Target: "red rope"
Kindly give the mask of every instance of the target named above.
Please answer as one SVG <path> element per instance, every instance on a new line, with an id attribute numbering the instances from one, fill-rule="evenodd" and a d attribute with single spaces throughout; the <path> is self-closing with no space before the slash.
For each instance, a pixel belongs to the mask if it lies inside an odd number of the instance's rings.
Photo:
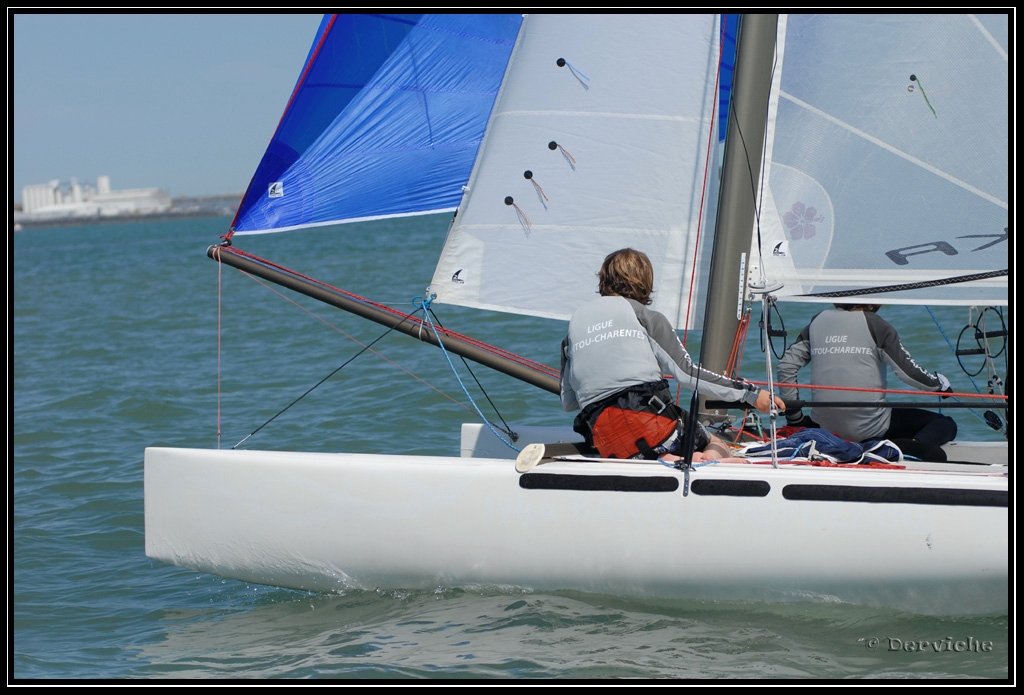
<path id="1" fill-rule="evenodd" d="M 724 20 L 721 24 L 719 47 L 719 55 L 714 92 L 716 96 L 713 102 L 712 116 L 708 134 L 702 185 L 702 191 L 698 217 L 697 235 L 695 249 L 699 249 L 703 217 L 705 209 L 705 196 L 707 189 L 707 184 L 712 158 L 711 154 L 715 137 L 715 115 L 718 109 L 718 96 L 721 69 L 723 40 L 724 34 Z M 682 343 L 685 348 L 690 322 L 692 301 L 694 297 L 694 285 L 697 274 L 696 270 L 698 255 L 695 251 L 690 274 L 690 284 L 687 294 L 687 304 Z"/>
<path id="2" fill-rule="evenodd" d="M 920 396 L 929 393 L 939 396 L 939 392 L 924 392 L 920 390 L 906 389 L 881 389 L 862 387 L 848 387 L 806 384 L 788 384 L 775 381 L 774 386 L 778 388 L 783 387 L 791 387 L 799 389 L 821 389 L 893 394 L 903 394 Z M 941 392 L 942 397 L 955 397 L 966 398 L 1008 400 L 1008 396 L 1002 395 L 947 392 Z M 756 385 L 767 385 L 767 382 L 757 381 L 749 381 Z"/>
<path id="3" fill-rule="evenodd" d="M 337 18 L 337 14 L 332 14 L 316 46 L 312 51 L 295 86 L 287 104 L 279 119 L 272 141 L 277 135 L 285 116 L 291 107 L 299 92 L 303 87 L 310 70 L 316 61 L 323 46 Z M 250 193 L 248 187 L 232 220 L 228 233 L 221 237 L 228 240 L 235 234 L 234 230 L 242 210 L 242 206 Z"/>
<path id="4" fill-rule="evenodd" d="M 742 348 L 745 344 L 750 322 L 750 312 L 748 311 L 743 314 L 738 325 L 731 352 L 728 359 L 726 369 L 726 375 L 734 378 L 738 373 L 740 367 L 742 352 Z"/>
<path id="5" fill-rule="evenodd" d="M 825 460 L 780 460 L 776 462 L 781 465 L 799 465 L 819 467 L 830 467 L 860 469 L 905 469 L 907 466 L 900 464 L 891 464 L 878 462 L 854 463 L 837 463 Z M 747 459 L 749 463 L 757 465 L 772 465 L 771 460 L 753 460 Z"/>

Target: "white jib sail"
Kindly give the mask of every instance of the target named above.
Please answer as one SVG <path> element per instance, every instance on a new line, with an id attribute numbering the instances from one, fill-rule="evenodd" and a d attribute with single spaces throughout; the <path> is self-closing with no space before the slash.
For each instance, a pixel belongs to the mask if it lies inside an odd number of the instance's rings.
<path id="1" fill-rule="evenodd" d="M 608 252 L 630 246 L 646 253 L 654 264 L 656 285 L 653 308 L 666 314 L 678 327 L 700 325 L 706 269 L 699 252 L 712 244 L 701 229 L 713 229 L 717 194 L 716 76 L 719 56 L 719 20 L 717 15 L 529 15 L 525 20 L 467 190 L 438 263 L 430 289 L 440 302 L 565 320 L 597 291 L 596 273 Z"/>

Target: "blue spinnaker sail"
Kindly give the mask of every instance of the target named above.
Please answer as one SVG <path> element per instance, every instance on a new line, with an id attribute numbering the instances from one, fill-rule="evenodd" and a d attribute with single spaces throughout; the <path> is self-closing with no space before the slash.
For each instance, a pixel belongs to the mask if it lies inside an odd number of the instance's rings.
<path id="1" fill-rule="evenodd" d="M 325 16 L 275 134 L 250 183 L 232 225 L 232 233 L 260 233 L 358 220 L 455 210 L 461 198 L 522 20 L 522 15 L 341 15 Z"/>

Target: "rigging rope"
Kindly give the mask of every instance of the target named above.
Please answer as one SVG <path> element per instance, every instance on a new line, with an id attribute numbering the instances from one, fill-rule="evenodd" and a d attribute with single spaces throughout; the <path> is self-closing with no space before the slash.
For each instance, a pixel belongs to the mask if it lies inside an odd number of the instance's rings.
<path id="1" fill-rule="evenodd" d="M 493 425 L 482 413 L 463 382 L 456 369 L 447 350 L 444 346 L 436 327 L 430 317 L 431 316 L 430 305 L 434 297 L 432 296 L 425 299 L 416 296 L 413 300 L 413 305 L 417 307 L 416 300 L 420 300 L 418 308 L 423 310 L 425 320 L 433 331 L 438 340 L 438 344 L 446 358 L 455 376 L 467 397 L 482 420 L 499 440 L 515 451 L 520 452 L 521 450 L 501 436 Z"/>
<path id="2" fill-rule="evenodd" d="M 369 344 L 362 343 L 314 313 L 270 287 L 248 272 L 239 268 L 240 272 L 257 281 L 363 347 L 360 351 L 236 444 L 235 449 L 322 384 L 364 352 L 368 350 L 391 363 L 467 410 L 470 409 L 407 370 L 370 348 L 389 333 L 408 321 L 412 321 L 422 331 L 426 327 L 430 328 L 437 343 L 445 354 L 454 372 L 454 366 L 442 339 L 442 334 L 457 342 L 465 344 L 517 365 L 548 376 L 556 377 L 559 372 L 547 366 L 444 328 L 434 316 L 428 301 L 419 307 L 424 309 L 424 319 L 416 319 L 414 315 L 397 311 L 385 305 L 376 303 L 291 270 L 238 249 L 232 248 L 231 253 L 245 257 L 266 266 L 353 299 L 399 318 L 388 330 Z M 464 363 L 504 427 L 504 431 L 514 442 L 519 437 L 506 422 L 475 374 L 463 358 Z M 484 416 L 456 372 L 456 376 L 479 417 L 494 431 L 494 425 Z M 219 388 L 220 370 L 220 327 L 218 323 L 218 433 L 220 418 Z M 213 248 L 211 256 L 222 265 L 220 255 L 226 244 Z M 220 268 L 218 274 L 218 308 L 222 304 Z M 499 439 L 511 446 L 508 442 L 495 432 Z"/>
<path id="3" fill-rule="evenodd" d="M 715 101 L 712 107 L 711 127 L 709 129 L 705 156 L 705 160 L 698 216 L 697 233 L 694 246 L 693 262 L 690 273 L 690 284 L 687 295 L 682 344 L 685 349 L 691 320 L 691 308 L 694 298 L 694 285 L 696 281 L 697 273 L 698 254 L 695 250 L 700 248 L 700 244 L 705 208 L 705 196 L 708 188 L 707 182 L 711 166 L 713 142 L 716 138 L 715 115 L 718 111 L 719 102 Z M 715 93 L 719 93 L 719 85 L 721 76 L 722 50 L 723 40 L 719 41 L 719 58 L 716 72 Z M 724 38 L 724 22 L 723 20 L 722 34 Z"/>
<path id="4" fill-rule="evenodd" d="M 998 389 L 999 395 L 1003 394 L 1002 382 L 995 368 L 994 359 L 1004 352 L 1005 346 L 1006 327 L 1000 310 L 993 307 L 987 307 L 980 312 L 977 320 L 973 319 L 977 307 L 970 307 L 969 312 L 968 323 L 961 331 L 955 348 L 943 329 L 931 308 L 926 307 L 940 333 L 957 358 L 960 367 L 980 396 L 993 396 Z M 977 417 L 989 427 L 1005 434 L 1005 425 L 998 415 L 990 410 L 983 413 L 970 409 L 971 414 Z M 967 354 L 983 354 L 984 358 L 981 367 L 973 374 L 964 366 L 961 356 Z M 1001 330 L 993 333 L 986 330 L 985 314 L 991 310 L 999 316 Z M 969 329 L 973 329 L 977 350 L 961 350 L 960 341 Z M 988 374 L 988 394 L 982 394 L 979 386 L 973 378 L 987 368 Z M 996 354 L 992 354 L 989 338 L 995 336 L 1004 337 L 1003 346 Z"/>
<path id="5" fill-rule="evenodd" d="M 331 328 L 340 333 L 350 340 L 363 347 L 361 351 L 336 369 L 288 406 L 236 444 L 235 447 L 245 441 L 319 386 L 365 351 L 371 352 L 419 381 L 436 392 L 469 412 L 474 412 L 472 409 L 459 402 L 422 378 L 416 375 L 372 348 L 371 346 L 397 327 L 397 325 L 387 331 L 371 343 L 364 343 L 329 322 L 322 317 L 309 310 L 249 273 L 239 270 L 244 275 L 254 280 L 279 296 L 285 299 Z M 515 441 L 518 437 L 503 418 L 484 388 L 467 363 L 466 365 L 471 374 L 504 426 L 506 433 Z M 218 323 L 218 360 L 220 352 L 220 327 Z M 220 408 L 218 400 L 218 436 L 219 438 Z M 220 377 L 220 367 L 218 361 L 218 385 Z M 414 314 L 408 314 L 406 318 L 412 318 Z M 462 363 L 466 363 L 464 357 Z M 218 398 L 220 393 L 218 388 Z"/>
<path id="6" fill-rule="evenodd" d="M 884 389 L 878 388 L 818 385 L 802 383 L 786 384 L 797 389 L 823 389 L 845 391 L 852 391 L 889 394 L 903 394 L 919 396 L 930 393 L 938 397 L 940 392 L 923 392 L 919 390 L 907 389 Z M 1006 396 L 952 392 L 942 392 L 941 397 L 953 397 L 986 399 L 1007 399 Z M 756 385 L 768 385 L 763 381 L 749 381 Z"/>
<path id="7" fill-rule="evenodd" d="M 233 450 L 246 441 L 278 417 L 297 403 L 314 390 L 324 383 L 339 371 L 353 361 L 363 353 L 370 349 L 372 345 L 378 342 L 397 328 L 397 325 L 388 329 L 382 334 L 365 346 L 359 351 L 301 395 L 241 440 L 232 447 Z M 407 318 L 411 318 L 410 314 Z"/>
<path id="8" fill-rule="evenodd" d="M 221 449 L 221 438 L 222 434 L 221 429 L 221 384 L 222 368 L 221 364 L 222 348 L 222 263 L 219 262 L 219 248 L 218 251 L 218 270 L 217 285 L 218 289 L 217 318 L 217 406 L 216 429 L 217 448 Z"/>
<path id="9" fill-rule="evenodd" d="M 242 270 L 238 270 L 244 275 L 262 285 L 267 289 L 304 311 L 353 342 L 368 349 L 368 344 L 364 343 L 350 334 L 344 331 L 317 314 L 290 298 L 256 277 Z M 382 353 L 371 348 L 370 352 L 415 379 L 441 396 L 448 399 L 472 414 L 472 409 L 461 403 L 440 389 L 386 356 Z"/>
<path id="10" fill-rule="evenodd" d="M 391 314 L 403 322 L 414 317 L 386 305 L 371 301 L 359 295 L 341 289 L 257 256 L 232 246 L 231 253 L 254 261 L 266 266 L 299 278 Z M 457 332 L 443 328 L 439 329 L 442 334 L 539 373 L 558 378 L 559 370 L 553 368 Z M 421 323 L 421 319 L 413 319 Z"/>
<path id="11" fill-rule="evenodd" d="M 498 409 L 475 374 L 465 357 L 460 356 L 461 361 L 466 368 L 485 397 L 504 427 L 503 431 L 514 441 L 518 441 L 518 435 L 512 429 L 510 425 L 506 422 Z M 427 307 L 427 310 L 439 326 L 443 327 L 432 308 Z"/>
<path id="12" fill-rule="evenodd" d="M 742 355 L 748 334 L 751 315 L 749 307 L 743 313 L 737 328 L 732 347 L 726 366 L 725 375 L 733 378 L 737 377 L 742 361 Z"/>

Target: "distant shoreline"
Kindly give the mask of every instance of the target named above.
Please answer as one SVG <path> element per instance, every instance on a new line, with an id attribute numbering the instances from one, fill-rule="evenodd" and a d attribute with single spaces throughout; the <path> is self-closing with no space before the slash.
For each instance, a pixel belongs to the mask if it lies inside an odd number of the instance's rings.
<path id="1" fill-rule="evenodd" d="M 11 223 L 14 231 L 25 231 L 45 228 L 75 226 L 84 226 L 145 221 L 158 221 L 178 219 L 221 217 L 230 217 L 234 212 L 228 212 L 212 210 L 208 211 L 191 211 L 175 212 L 171 211 L 162 213 L 107 216 L 96 216 L 64 218 L 42 221 L 20 221 Z"/>
<path id="2" fill-rule="evenodd" d="M 14 217 L 9 222 L 13 231 L 26 231 L 30 229 L 145 221 L 156 221 L 178 219 L 217 217 L 229 217 L 235 214 L 238 203 L 242 197 L 241 193 L 215 196 L 187 197 L 175 199 L 169 209 L 160 212 L 146 213 L 127 213 L 116 215 L 65 216 L 46 219 L 28 219 L 16 211 Z"/>

